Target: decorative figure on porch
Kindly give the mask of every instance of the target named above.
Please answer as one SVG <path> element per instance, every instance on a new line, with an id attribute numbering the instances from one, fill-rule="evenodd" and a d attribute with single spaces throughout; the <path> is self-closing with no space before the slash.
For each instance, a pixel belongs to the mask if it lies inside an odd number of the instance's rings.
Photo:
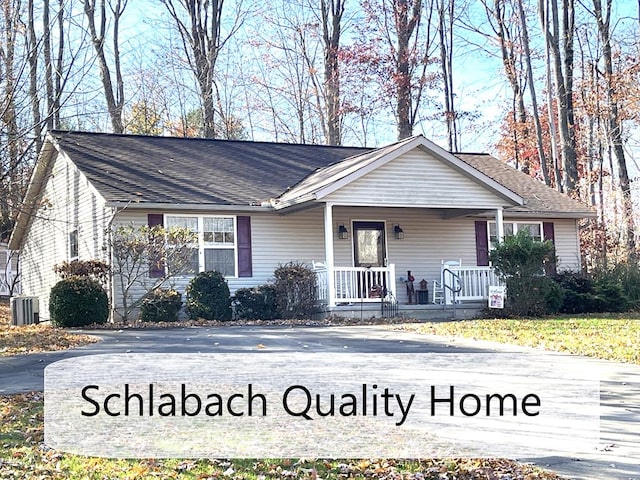
<path id="1" fill-rule="evenodd" d="M 405 283 L 406 285 L 406 290 L 408 298 L 408 304 L 410 304 L 414 303 L 414 283 L 413 283 L 415 279 L 413 275 L 412 276 L 411 271 L 407 271 L 407 279 Z"/>

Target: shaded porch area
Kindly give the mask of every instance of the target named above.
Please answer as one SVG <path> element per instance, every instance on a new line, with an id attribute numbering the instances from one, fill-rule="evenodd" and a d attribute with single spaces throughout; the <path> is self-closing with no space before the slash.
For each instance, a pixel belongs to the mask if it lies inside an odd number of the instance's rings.
<path id="1" fill-rule="evenodd" d="M 452 265 L 448 262 L 442 261 L 440 279 L 429 283 L 424 281 L 419 286 L 403 277 L 397 277 L 395 263 L 384 267 L 348 267 L 336 266 L 330 269 L 323 263 L 314 261 L 314 268 L 317 278 L 317 298 L 328 312 L 348 314 L 352 316 L 363 315 L 366 311 L 368 316 L 405 316 L 423 319 L 432 318 L 470 318 L 486 305 L 489 297 L 489 287 L 503 284 L 491 267 Z M 398 289 L 412 290 L 413 295 L 408 296 L 409 301 L 399 302 Z M 333 278 L 334 289 L 330 288 L 329 275 Z"/>

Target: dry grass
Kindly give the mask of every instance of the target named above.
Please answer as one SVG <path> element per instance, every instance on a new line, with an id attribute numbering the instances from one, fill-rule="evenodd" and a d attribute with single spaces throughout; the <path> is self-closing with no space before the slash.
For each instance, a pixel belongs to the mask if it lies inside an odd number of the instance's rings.
<path id="1" fill-rule="evenodd" d="M 0 356 L 4 356 L 63 350 L 77 347 L 98 341 L 96 337 L 79 334 L 75 334 L 60 328 L 55 328 L 47 324 L 43 324 L 23 326 L 11 326 L 9 301 L 0 299 Z"/>
<path id="2" fill-rule="evenodd" d="M 533 466 L 502 459 L 471 459 L 465 458 L 408 460 L 288 459 L 204 459 L 200 460 L 170 459 L 131 460 L 87 457 L 65 453 L 43 447 L 43 394 L 33 392 L 26 394 L 0 397 L 0 473 L 0 479 L 85 480 L 124 479 L 136 480 L 151 479 L 245 479 L 249 480 L 296 479 L 325 479 L 434 480 L 448 479 L 473 480 L 561 480 L 561 477 Z"/>
<path id="3" fill-rule="evenodd" d="M 513 319 L 495 319 L 428 323 L 419 325 L 391 327 L 415 331 L 422 333 L 449 336 L 457 336 L 532 347 L 548 350 L 582 355 L 609 360 L 640 364 L 640 319 L 633 316 L 618 314 L 607 316 L 601 315 L 590 317 L 568 317 L 562 318 L 517 320 Z"/>

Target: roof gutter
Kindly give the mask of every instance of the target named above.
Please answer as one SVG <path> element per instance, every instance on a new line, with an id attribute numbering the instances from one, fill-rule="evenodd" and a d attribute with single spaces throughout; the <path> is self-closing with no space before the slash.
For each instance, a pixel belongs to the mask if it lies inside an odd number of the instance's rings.
<path id="1" fill-rule="evenodd" d="M 238 205 L 216 204 L 192 204 L 182 203 L 178 204 L 168 203 L 146 202 L 126 202 L 112 201 L 105 203 L 107 207 L 115 208 L 121 210 L 161 210 L 166 211 L 189 210 L 203 211 L 207 210 L 245 212 L 261 212 L 274 209 L 265 201 L 260 205 Z"/>
<path id="2" fill-rule="evenodd" d="M 279 210 L 316 200 L 317 198 L 316 193 L 309 193 L 298 197 L 296 197 L 293 199 L 283 201 L 276 199 L 271 200 L 272 209 Z"/>
<path id="3" fill-rule="evenodd" d="M 592 211 L 570 212 L 544 211 L 545 212 L 537 211 L 522 211 L 505 209 L 503 212 L 505 218 L 547 218 L 570 219 L 597 218 L 597 213 Z"/>

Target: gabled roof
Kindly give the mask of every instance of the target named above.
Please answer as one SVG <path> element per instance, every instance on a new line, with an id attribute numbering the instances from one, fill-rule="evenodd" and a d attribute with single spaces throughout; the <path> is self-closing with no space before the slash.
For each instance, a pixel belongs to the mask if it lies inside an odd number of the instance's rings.
<path id="1" fill-rule="evenodd" d="M 57 152 L 62 152 L 75 164 L 109 205 L 148 208 L 205 208 L 217 206 L 231 208 L 267 205 L 277 208 L 317 200 L 414 148 L 422 149 L 507 200 L 505 213 L 534 216 L 582 218 L 595 215 L 590 208 L 556 191 L 486 154 L 451 154 L 421 136 L 412 137 L 388 146 L 376 149 L 349 147 L 183 138 L 54 131 L 49 134 L 42 150 L 9 244 L 11 248 L 18 249 L 27 230 L 39 197 L 47 181 Z"/>
<path id="2" fill-rule="evenodd" d="M 84 174 L 108 203 L 200 204 L 211 205 L 256 205 L 280 195 L 315 170 L 369 149 L 312 145 L 147 136 L 55 131 L 51 134 L 58 146 Z"/>
<path id="3" fill-rule="evenodd" d="M 372 151 L 352 156 L 339 163 L 322 168 L 309 176 L 274 202 L 276 208 L 290 206 L 288 205 L 311 200 L 319 200 L 332 193 L 343 186 L 360 178 L 375 169 L 414 149 L 419 148 L 435 156 L 445 163 L 507 200 L 513 205 L 522 205 L 526 202 L 522 196 L 487 175 L 479 168 L 471 166 L 454 155 L 438 146 L 421 135 L 418 135 Z"/>
<path id="4" fill-rule="evenodd" d="M 516 192 L 526 199 L 526 205 L 510 207 L 507 212 L 529 215 L 582 218 L 595 216 L 595 212 L 590 207 L 563 194 L 526 174 L 487 154 L 469 153 L 461 153 L 455 155 L 474 168 L 480 170 L 498 182 Z"/>

